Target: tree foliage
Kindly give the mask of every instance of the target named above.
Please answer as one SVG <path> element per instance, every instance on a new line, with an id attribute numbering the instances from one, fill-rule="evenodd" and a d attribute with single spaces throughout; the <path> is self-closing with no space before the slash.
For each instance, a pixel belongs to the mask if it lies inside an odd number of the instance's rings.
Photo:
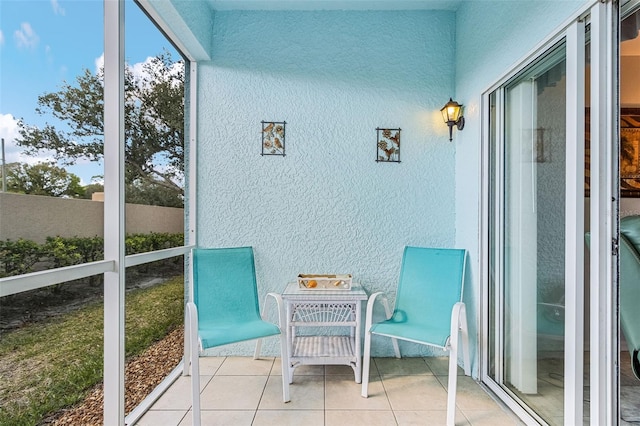
<path id="1" fill-rule="evenodd" d="M 59 197 L 65 197 L 78 198 L 84 196 L 84 188 L 81 186 L 79 177 L 52 163 L 43 162 L 32 165 L 21 163 L 12 163 L 7 166 L 7 191 L 12 192 L 26 194 Z"/>
<path id="2" fill-rule="evenodd" d="M 159 184 L 151 183 L 140 184 L 137 182 L 125 185 L 125 194 L 126 202 L 136 204 L 160 206 L 183 208 L 184 204 L 184 201 L 181 195 L 167 187 Z"/>
<path id="3" fill-rule="evenodd" d="M 92 182 L 84 187 L 84 194 L 83 198 L 88 199 L 92 199 L 93 193 L 100 192 L 104 192 L 104 185 L 100 183 L 98 183 Z"/>
<path id="4" fill-rule="evenodd" d="M 184 166 L 183 146 L 184 136 L 184 67 L 182 61 L 174 62 L 167 51 L 144 62 L 140 68 L 125 67 L 125 183 L 154 190 L 159 186 L 180 199 L 184 196 L 182 181 Z M 38 99 L 37 113 L 44 116 L 52 116 L 58 124 L 47 123 L 42 128 L 19 121 L 20 138 L 16 141 L 30 155 L 48 154 L 64 165 L 71 165 L 80 160 L 98 161 L 103 158 L 104 132 L 104 91 L 102 70 L 96 75 L 86 68 L 73 85 L 65 82 L 59 91 L 42 95 Z"/>

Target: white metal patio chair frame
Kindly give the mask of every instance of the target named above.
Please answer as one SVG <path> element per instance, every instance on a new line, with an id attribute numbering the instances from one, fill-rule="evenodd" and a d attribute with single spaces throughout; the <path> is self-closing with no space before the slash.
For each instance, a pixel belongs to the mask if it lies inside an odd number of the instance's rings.
<path id="1" fill-rule="evenodd" d="M 266 321 L 267 304 L 271 298 L 275 301 L 278 312 L 278 325 L 279 333 L 272 332 L 260 335 L 255 335 L 249 338 L 240 337 L 236 339 L 232 338 L 225 343 L 217 345 L 207 345 L 203 347 L 198 320 L 198 309 L 194 300 L 194 288 L 197 284 L 194 279 L 194 253 L 198 250 L 232 250 L 250 250 L 253 270 L 253 279 L 255 285 L 255 268 L 252 247 L 241 247 L 243 248 L 220 249 L 205 249 L 199 248 L 193 249 L 191 253 L 190 290 L 190 301 L 186 304 L 185 314 L 184 353 L 183 376 L 192 376 L 191 385 L 193 426 L 201 426 L 201 412 L 199 366 L 200 351 L 208 348 L 222 346 L 227 344 L 258 339 L 279 334 L 280 339 L 282 370 L 282 383 L 283 399 L 285 403 L 290 401 L 288 370 L 286 363 L 286 353 L 287 349 L 285 325 L 285 317 L 281 295 L 274 293 L 267 293 L 261 315 L 259 311 L 257 289 L 255 295 L 255 300 L 248 300 L 247 303 L 255 303 L 258 317 L 265 323 L 272 324 Z M 259 359 L 261 345 L 257 344 L 254 354 L 254 359 Z"/>
<path id="2" fill-rule="evenodd" d="M 450 289 L 456 296 L 457 301 L 451 304 L 449 335 L 444 344 L 411 337 L 383 332 L 376 332 L 376 325 L 389 321 L 398 313 L 402 315 L 403 306 L 398 306 L 397 296 L 395 310 L 391 310 L 387 299 L 383 292 L 373 293 L 368 300 L 365 321 L 365 327 L 362 380 L 362 396 L 366 398 L 368 394 L 372 334 L 389 337 L 391 338 L 396 358 L 401 358 L 398 339 L 434 347 L 448 351 L 449 355 L 447 410 L 447 426 L 454 426 L 455 418 L 457 382 L 457 360 L 460 347 L 462 345 L 464 374 L 470 377 L 470 357 L 468 339 L 468 330 L 465 304 L 462 301 L 463 288 L 466 260 L 466 251 L 455 249 L 433 249 L 414 247 L 405 247 L 402 268 L 398 289 L 400 293 L 403 281 L 408 253 L 419 251 L 439 252 L 461 256 L 461 271 L 457 271 L 459 278 L 455 276 L 453 282 L 446 283 L 430 282 L 434 285 L 443 284 L 452 284 L 458 287 Z M 385 310 L 386 320 L 377 324 L 373 324 L 373 313 L 375 302 L 379 299 Z M 425 277 L 425 281 L 420 283 L 429 283 L 429 277 Z M 407 317 L 405 322 L 409 323 L 412 319 Z M 421 286 L 428 290 L 428 285 Z M 429 316 L 429 311 L 424 313 Z M 447 319 L 440 319 L 441 322 Z"/>

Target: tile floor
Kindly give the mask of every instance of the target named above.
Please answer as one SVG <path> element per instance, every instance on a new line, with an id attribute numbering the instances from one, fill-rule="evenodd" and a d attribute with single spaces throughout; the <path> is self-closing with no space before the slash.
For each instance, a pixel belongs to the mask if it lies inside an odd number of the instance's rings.
<path id="1" fill-rule="evenodd" d="M 620 415 L 621 417 L 620 426 L 633 425 L 640 425 L 640 380 L 634 376 L 631 366 L 629 352 L 625 351 L 620 354 Z"/>
<path id="2" fill-rule="evenodd" d="M 547 421 L 552 425 L 564 425 L 563 414 L 564 382 L 563 372 L 564 364 L 561 359 L 553 358 L 546 358 L 538 360 L 538 393 L 534 395 L 527 395 L 519 393 L 516 388 L 511 388 L 512 392 L 519 396 Z M 629 352 L 623 351 L 620 356 L 620 420 L 618 424 L 622 426 L 640 425 L 640 381 L 633 374 L 631 367 Z M 590 409 L 589 364 L 585 362 L 584 371 L 584 408 L 583 412 L 585 425 L 590 424 Z M 589 361 L 589 353 L 585 351 L 584 360 Z"/>
<path id="3" fill-rule="evenodd" d="M 205 357 L 200 359 L 202 422 L 204 426 L 279 425 L 320 425 L 352 426 L 403 425 L 444 425 L 446 417 L 447 358 L 375 358 L 371 366 L 369 398 L 360 397 L 361 386 L 355 383 L 352 368 L 345 366 L 304 366 L 296 369 L 293 383 L 290 388 L 291 402 L 282 403 L 281 372 L 279 359 L 267 358 L 256 360 L 250 357 Z M 520 421 L 496 402 L 470 377 L 463 376 L 459 369 L 457 400 L 456 425 L 521 425 Z M 190 377 L 180 377 L 139 421 L 137 426 L 186 426 L 192 424 L 190 386 Z"/>

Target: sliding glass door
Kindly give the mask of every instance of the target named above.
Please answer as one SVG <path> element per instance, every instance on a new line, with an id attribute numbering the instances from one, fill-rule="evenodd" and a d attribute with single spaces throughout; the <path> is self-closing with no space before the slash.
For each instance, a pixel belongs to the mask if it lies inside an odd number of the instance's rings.
<path id="1" fill-rule="evenodd" d="M 550 424 L 563 424 L 565 288 L 565 251 L 566 97 L 566 74 L 565 45 L 562 41 L 548 53 L 491 95 L 492 109 L 501 112 L 503 126 L 492 126 L 491 162 L 495 185 L 491 193 L 493 212 L 491 222 L 492 245 L 490 249 L 495 273 L 490 283 L 492 297 L 488 304 L 494 318 L 501 318 L 489 344 L 498 363 L 492 370 L 492 378 L 503 385 L 505 390 L 530 407 Z"/>
<path id="2" fill-rule="evenodd" d="M 548 42 L 547 48 L 536 53 L 484 95 L 484 118 L 486 123 L 484 157 L 484 249 L 483 381 L 525 421 L 551 425 L 615 423 L 617 402 L 615 360 L 617 344 L 615 290 L 617 263 L 614 238 L 617 218 L 617 155 L 617 134 L 614 128 L 614 109 L 617 99 L 614 89 L 616 64 L 612 55 L 615 20 L 612 3 L 597 3 Z M 585 235 L 590 234 L 591 250 L 587 251 Z"/>

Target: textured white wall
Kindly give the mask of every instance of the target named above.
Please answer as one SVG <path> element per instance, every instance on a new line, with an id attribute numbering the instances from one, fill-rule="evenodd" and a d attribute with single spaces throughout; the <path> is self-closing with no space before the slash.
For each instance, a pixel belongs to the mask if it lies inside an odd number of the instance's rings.
<path id="1" fill-rule="evenodd" d="M 453 247 L 455 239 L 455 144 L 450 143 L 438 111 L 453 93 L 454 69 L 455 16 L 452 12 L 432 11 L 365 12 L 361 11 L 269 12 L 229 11 L 216 13 L 210 62 L 199 65 L 198 216 L 198 244 L 202 246 L 254 246 L 260 292 L 279 291 L 299 273 L 349 273 L 369 291 L 395 291 L 404 245 Z M 376 127 L 401 127 L 401 163 L 376 163 Z M 286 157 L 261 156 L 261 121 L 286 121 Z M 212 353 L 249 353 L 250 345 L 240 345 Z M 412 345 L 406 347 L 408 354 L 426 353 Z M 388 344 L 380 353 L 391 354 Z"/>

